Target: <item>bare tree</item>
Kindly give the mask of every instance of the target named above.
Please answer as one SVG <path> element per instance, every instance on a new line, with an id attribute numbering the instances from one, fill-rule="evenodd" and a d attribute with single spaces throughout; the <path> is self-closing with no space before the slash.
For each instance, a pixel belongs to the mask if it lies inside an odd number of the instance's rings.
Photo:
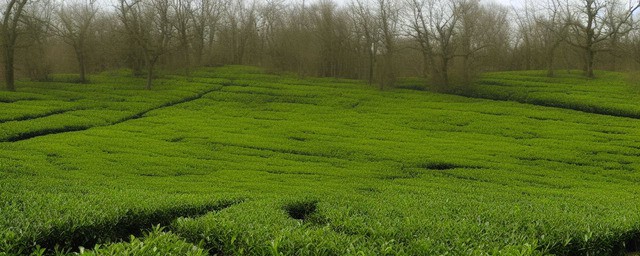
<path id="1" fill-rule="evenodd" d="M 537 40 L 538 34 L 537 28 L 535 20 L 535 10 L 531 2 L 526 1 L 523 7 L 515 11 L 515 18 L 514 20 L 519 38 L 518 45 L 517 49 L 522 49 L 523 53 L 524 69 L 527 70 L 531 70 L 536 55 L 535 50 L 535 45 Z"/>
<path id="2" fill-rule="evenodd" d="M 565 41 L 569 32 L 569 27 L 566 22 L 565 24 L 562 9 L 562 0 L 548 0 L 543 7 L 544 12 L 535 15 L 535 20 L 543 46 L 545 53 L 547 72 L 547 77 L 552 77 L 555 75 L 554 68 L 557 51 L 558 47 Z"/>
<path id="3" fill-rule="evenodd" d="M 260 51 L 261 51 L 259 64 L 273 66 L 275 61 L 280 60 L 279 55 L 283 54 L 284 49 L 281 44 L 283 40 L 281 40 L 284 35 L 283 31 L 288 29 L 286 22 L 286 6 L 284 0 L 267 0 L 259 9 L 258 27 L 260 40 Z M 268 57 L 268 61 L 264 59 Z M 292 40 L 289 38 L 285 40 Z"/>
<path id="4" fill-rule="evenodd" d="M 623 42 L 626 47 L 627 52 L 629 57 L 631 57 L 633 64 L 637 70 L 639 66 L 640 68 L 640 29 L 638 29 L 638 21 L 635 21 L 633 25 L 634 25 L 635 29 L 634 29 L 625 37 Z"/>
<path id="5" fill-rule="evenodd" d="M 430 32 L 430 24 L 429 5 L 432 1 L 428 2 L 425 0 L 407 0 L 409 8 L 409 21 L 407 26 L 409 31 L 407 33 L 416 41 L 419 46 L 419 50 L 422 55 L 425 68 L 424 74 L 425 78 L 429 73 L 434 74 L 438 71 L 435 68 L 435 64 L 434 51 L 432 43 L 432 36 Z"/>
<path id="6" fill-rule="evenodd" d="M 410 33 L 420 46 L 421 52 L 425 61 L 431 68 L 431 77 L 434 84 L 446 90 L 450 83 L 450 70 L 451 62 L 455 56 L 456 52 L 456 46 L 454 40 L 459 19 L 458 13 L 456 11 L 457 3 L 452 1 L 420 0 L 408 0 L 411 11 L 411 22 L 409 23 Z"/>
<path id="7" fill-rule="evenodd" d="M 192 42 L 194 50 L 195 62 L 196 65 L 203 65 L 203 58 L 206 54 L 206 60 L 210 62 L 211 52 L 216 37 L 216 33 L 219 29 L 221 17 L 229 4 L 229 0 L 201 0 L 195 2 L 191 20 L 193 28 L 193 35 Z"/>
<path id="8" fill-rule="evenodd" d="M 47 81 L 52 70 L 51 63 L 46 59 L 49 51 L 53 32 L 52 19 L 53 21 L 54 6 L 52 2 L 47 0 L 42 0 L 32 4 L 25 6 L 24 13 L 21 21 L 22 25 L 21 31 L 22 35 L 18 42 L 20 52 L 27 75 L 33 80 L 40 81 Z"/>
<path id="9" fill-rule="evenodd" d="M 609 68 L 614 71 L 618 69 L 618 59 L 622 57 L 621 54 L 621 42 L 622 38 L 628 35 L 634 28 L 633 15 L 629 16 L 627 21 L 622 21 L 619 28 L 611 31 L 610 35 L 608 39 L 605 43 L 604 50 L 608 52 L 610 57 L 609 62 Z M 605 12 L 609 14 L 604 21 L 606 27 L 613 28 L 619 25 L 620 19 L 624 17 L 626 10 L 624 5 L 620 4 L 614 4 L 612 5 L 607 5 Z"/>
<path id="10" fill-rule="evenodd" d="M 225 50 L 226 61 L 235 64 L 245 64 L 249 57 L 249 52 L 255 50 L 253 46 L 257 46 L 256 41 L 258 37 L 257 24 L 257 18 L 258 3 L 254 0 L 247 2 L 242 0 L 232 1 L 228 8 L 224 8 L 224 27 L 220 32 L 220 38 L 221 48 Z"/>
<path id="11" fill-rule="evenodd" d="M 72 47 L 76 56 L 80 78 L 79 77 L 79 82 L 84 83 L 88 80 L 86 79 L 88 51 L 88 42 L 89 38 L 92 34 L 92 28 L 98 9 L 96 5 L 96 0 L 86 0 L 81 2 L 77 2 L 70 4 L 62 4 L 57 11 L 58 21 L 56 28 L 57 35 L 61 37 L 64 42 Z"/>
<path id="12" fill-rule="evenodd" d="M 16 44 L 19 33 L 19 23 L 25 7 L 29 0 L 9 0 L 3 11 L 3 18 L 1 26 L 2 38 L 2 45 L 4 54 L 5 76 L 6 88 L 11 91 L 15 91 L 15 81 L 14 68 Z"/>
<path id="13" fill-rule="evenodd" d="M 311 16 L 311 22 L 314 32 L 317 50 L 317 74 L 321 76 L 334 77 L 338 76 L 342 71 L 344 48 L 342 47 L 344 40 L 348 40 L 348 36 L 340 36 L 344 33 L 346 20 L 345 16 L 341 15 L 335 2 L 328 0 L 323 0 L 312 6 L 310 10 Z"/>
<path id="14" fill-rule="evenodd" d="M 504 49 L 509 49 L 510 45 L 509 41 L 512 36 L 511 26 L 509 18 L 509 9 L 505 6 L 494 3 L 481 4 L 475 15 L 476 22 L 474 24 L 475 28 L 470 30 L 474 32 L 470 35 L 472 44 L 470 50 L 466 53 L 472 53 L 469 55 L 463 54 L 463 57 L 468 58 L 465 66 L 463 66 L 464 75 L 463 85 L 471 85 L 470 76 L 478 72 L 497 70 L 503 70 L 508 67 L 505 66 L 507 53 Z M 532 52 L 537 51 L 534 48 Z M 464 15 L 460 18 L 464 19 Z"/>
<path id="15" fill-rule="evenodd" d="M 565 16 L 566 22 L 570 27 L 572 33 L 568 38 L 568 42 L 572 45 L 580 49 L 584 52 L 584 75 L 590 78 L 594 78 L 594 62 L 596 53 L 604 50 L 603 43 L 615 36 L 619 36 L 630 32 L 630 26 L 627 26 L 634 11 L 640 7 L 640 3 L 628 8 L 621 8 L 615 6 L 623 4 L 615 0 L 581 0 L 577 2 L 567 3 L 565 6 Z"/>
<path id="16" fill-rule="evenodd" d="M 369 8 L 369 4 L 364 0 L 355 0 L 350 3 L 350 8 L 351 16 L 355 25 L 363 38 L 364 38 L 364 48 L 367 53 L 368 65 L 367 77 L 370 85 L 373 83 L 374 74 L 374 70 L 376 59 L 377 45 L 379 41 L 378 25 L 375 13 Z"/>
<path id="17" fill-rule="evenodd" d="M 301 0 L 299 4 L 294 5 L 288 12 L 288 16 L 290 17 L 287 22 L 287 26 L 288 28 L 283 39 L 283 45 L 285 45 L 288 50 L 284 50 L 283 53 L 287 55 L 287 60 L 290 60 L 291 70 L 296 71 L 299 76 L 302 77 L 311 73 L 311 67 L 313 52 L 309 51 L 308 47 L 313 44 L 314 34 L 311 23 L 311 17 L 310 12 L 305 0 Z M 290 38 L 296 39 L 291 41 Z"/>
<path id="18" fill-rule="evenodd" d="M 94 18 L 91 35 L 86 39 L 91 39 L 85 42 L 88 56 L 85 56 L 88 70 L 92 68 L 96 70 L 102 71 L 119 68 L 127 66 L 131 67 L 130 59 L 128 58 L 128 54 L 133 51 L 131 46 L 136 44 L 130 40 L 129 36 L 122 36 L 127 34 L 118 17 L 117 12 L 109 11 L 99 11 Z M 137 71 L 137 74 L 142 73 Z"/>
<path id="19" fill-rule="evenodd" d="M 377 0 L 378 17 L 382 40 L 383 68 L 380 84 L 381 91 L 386 86 L 392 86 L 395 82 L 396 76 L 395 72 L 394 57 L 396 50 L 396 43 L 398 32 L 400 9 L 398 2 L 391 0 Z"/>
<path id="20" fill-rule="evenodd" d="M 185 69 L 185 73 L 188 77 L 190 73 L 191 57 L 190 59 L 191 37 L 192 34 L 190 30 L 192 22 L 194 15 L 193 4 L 194 6 L 193 0 L 173 0 L 171 5 L 174 16 L 173 24 L 177 33 L 181 54 L 183 57 L 183 66 Z"/>
<path id="21" fill-rule="evenodd" d="M 463 82 L 466 86 L 471 83 L 472 69 L 472 62 L 475 54 L 486 47 L 487 45 L 482 42 L 476 40 L 480 36 L 487 33 L 487 31 L 481 31 L 481 29 L 487 29 L 491 26 L 483 26 L 478 22 L 483 14 L 478 0 L 455 0 L 458 2 L 456 6 L 456 14 L 460 20 L 458 32 L 459 30 L 460 49 L 458 54 L 462 59 L 462 70 Z"/>
<path id="22" fill-rule="evenodd" d="M 154 75 L 154 69 L 160 57 L 168 51 L 171 41 L 173 33 L 172 24 L 170 20 L 170 4 L 169 0 L 119 0 L 119 6 L 118 15 L 126 30 L 129 35 L 141 50 L 147 70 L 147 78 L 146 89 L 150 90 L 152 87 L 152 82 Z"/>
<path id="23" fill-rule="evenodd" d="M 136 75 L 147 74 L 146 88 L 151 88 L 157 66 L 183 68 L 187 76 L 193 67 L 201 65 L 234 64 L 258 65 L 283 71 L 293 71 L 302 76 L 310 75 L 367 79 L 370 84 L 377 83 L 381 89 L 394 84 L 397 75 L 423 75 L 446 90 L 465 90 L 462 86 L 471 84 L 476 72 L 521 68 L 528 69 L 546 69 L 549 76 L 553 75 L 557 60 L 564 58 L 567 68 L 576 68 L 573 63 L 584 63 L 585 74 L 593 77 L 594 61 L 600 61 L 603 67 L 615 69 L 634 60 L 631 54 L 622 54 L 623 49 L 636 47 L 637 28 L 632 27 L 633 13 L 639 5 L 625 6 L 621 0 L 563 0 L 525 1 L 525 8 L 516 10 L 514 17 L 504 6 L 479 0 L 351 0 L 348 6 L 337 4 L 335 0 L 117 0 L 115 11 L 108 11 L 96 0 L 58 0 L 63 5 L 47 12 L 47 3 L 55 0 L 5 0 L 1 31 L 6 63 L 5 68 L 8 89 L 15 90 L 13 65 L 24 65 L 23 73 L 35 78 L 45 78 L 49 71 L 77 68 L 84 82 L 91 67 L 105 69 L 130 65 Z M 58 49 L 57 42 L 63 42 L 73 49 L 75 58 L 62 65 L 46 65 L 53 60 L 65 62 L 66 53 Z M 50 33 L 49 16 L 55 17 L 56 39 Z M 611 53 L 607 55 L 594 56 L 601 52 Z"/>

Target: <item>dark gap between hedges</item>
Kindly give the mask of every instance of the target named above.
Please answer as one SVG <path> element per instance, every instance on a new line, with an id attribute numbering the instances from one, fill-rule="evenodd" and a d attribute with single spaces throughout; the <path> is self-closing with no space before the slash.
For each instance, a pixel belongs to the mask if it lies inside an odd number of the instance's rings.
<path id="1" fill-rule="evenodd" d="M 475 91 L 472 89 L 468 91 L 452 92 L 444 93 L 471 98 L 495 100 L 500 101 L 508 101 L 534 105 L 547 107 L 551 107 L 572 110 L 578 111 L 586 113 L 630 118 L 636 119 L 640 119 L 640 113 L 635 113 L 635 112 L 622 109 L 608 109 L 603 107 L 592 105 L 578 105 L 568 102 L 545 100 L 522 97 L 514 97 L 512 93 L 507 96 L 485 94 L 481 91 Z M 417 85 L 403 87 L 402 89 L 407 89 L 420 91 L 424 90 L 438 92 L 432 89 L 418 89 Z M 482 84 L 492 86 L 507 86 L 503 84 L 495 82 L 482 82 Z"/>
<path id="2" fill-rule="evenodd" d="M 242 200 L 230 200 L 226 201 L 222 201 L 207 205 L 193 206 L 183 206 L 157 210 L 148 212 L 132 212 L 122 216 L 114 222 L 107 222 L 77 227 L 71 231 L 68 226 L 58 226 L 53 228 L 46 236 L 38 238 L 34 241 L 36 245 L 46 249 L 47 253 L 54 253 L 56 250 L 61 251 L 72 252 L 76 251 L 81 247 L 90 249 L 101 243 L 107 243 L 127 241 L 132 236 L 141 237 L 145 231 L 150 231 L 153 226 L 168 226 L 175 220 L 182 217 L 191 218 L 199 217 L 211 212 L 219 211 L 242 202 Z M 26 252 L 34 249 L 32 248 L 27 248 Z"/>
<path id="3" fill-rule="evenodd" d="M 0 120 L 0 124 L 8 122 L 17 121 L 25 121 L 30 120 L 47 117 L 68 112 L 80 110 L 82 109 L 59 109 L 61 110 L 56 110 L 44 113 L 27 115 L 14 118 L 12 118 L 4 119 Z"/>
<path id="4" fill-rule="evenodd" d="M 558 108 L 578 111 L 586 113 L 629 118 L 640 119 L 640 113 L 635 113 L 631 111 L 620 109 L 608 109 L 603 107 L 592 105 L 584 105 L 574 104 L 570 102 L 566 102 L 549 100 L 544 100 L 532 98 L 512 97 L 507 97 L 496 95 L 492 95 L 482 94 L 482 92 L 478 92 L 470 91 L 472 92 L 454 93 L 456 95 L 472 98 L 486 99 L 502 101 L 509 101 L 540 106 Z"/>
<path id="5" fill-rule="evenodd" d="M 94 127 L 101 127 L 114 125 L 119 124 L 124 122 L 141 118 L 146 114 L 152 111 L 173 106 L 180 104 L 185 103 L 199 99 L 212 92 L 219 90 L 219 88 L 214 88 L 201 92 L 196 95 L 171 102 L 163 104 L 159 106 L 151 108 L 114 122 L 104 125 L 90 126 L 68 126 L 60 128 L 56 128 L 39 130 L 22 133 L 8 138 L 0 139 L 0 142 L 16 142 L 30 139 L 34 138 L 48 135 L 87 130 Z"/>
<path id="6" fill-rule="evenodd" d="M 588 256 L 591 255 L 608 255 L 631 256 L 640 255 L 640 231 L 633 231 L 621 235 L 616 239 L 607 241 L 597 240 L 592 241 L 589 243 L 595 243 L 600 245 L 600 247 L 587 247 L 588 244 L 578 243 L 574 243 L 564 246 L 559 244 L 549 247 L 547 253 L 554 255 Z"/>
<path id="7" fill-rule="evenodd" d="M 626 253 L 629 255 L 640 255 L 640 231 L 637 231 L 637 232 L 631 235 L 630 236 L 628 240 L 624 242 Z"/>

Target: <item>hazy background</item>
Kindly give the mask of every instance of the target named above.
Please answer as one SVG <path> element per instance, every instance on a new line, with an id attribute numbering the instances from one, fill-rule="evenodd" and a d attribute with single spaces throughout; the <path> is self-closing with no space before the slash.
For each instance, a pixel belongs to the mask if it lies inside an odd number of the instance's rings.
<path id="1" fill-rule="evenodd" d="M 381 87 L 394 86 L 399 77 L 421 77 L 448 90 L 459 90 L 448 85 L 470 85 L 478 74 L 485 72 L 511 70 L 547 70 L 550 77 L 557 70 L 583 70 L 587 76 L 593 77 L 593 69 L 620 70 L 640 70 L 640 24 L 629 9 L 629 0 L 599 1 L 571 0 L 558 2 L 561 6 L 542 8 L 546 0 L 441 0 L 435 1 L 369 0 L 359 1 L 362 6 L 350 6 L 353 0 L 320 1 L 316 0 L 163 0 L 145 1 L 123 0 L 95 0 L 95 6 L 86 0 L 23 0 L 24 14 L 15 14 L 22 9 L 14 8 L 10 14 L 19 16 L 3 36 L 16 43 L 3 45 L 7 54 L 5 69 L 6 88 L 12 89 L 13 74 L 35 80 L 49 81 L 52 73 L 79 73 L 79 81 L 85 81 L 85 74 L 128 67 L 135 76 L 147 76 L 149 89 L 155 70 L 188 74 L 192 68 L 232 64 L 261 66 L 277 72 L 293 72 L 303 76 L 340 77 L 366 80 Z"/>

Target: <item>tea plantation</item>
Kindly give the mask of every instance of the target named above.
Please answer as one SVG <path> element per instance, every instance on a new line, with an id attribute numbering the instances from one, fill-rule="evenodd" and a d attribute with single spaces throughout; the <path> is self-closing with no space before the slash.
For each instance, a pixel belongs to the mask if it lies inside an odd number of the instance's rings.
<path id="1" fill-rule="evenodd" d="M 640 77 L 638 73 L 625 74 L 602 71 L 597 72 L 597 79 L 585 78 L 580 71 L 561 72 L 552 78 L 547 77 L 545 71 L 518 71 L 514 72 L 499 72 L 486 74 L 482 76 L 469 96 L 502 100 L 510 100 L 539 105 L 566 108 L 592 113 L 636 118 L 640 118 L 640 104 L 636 103 L 640 101 Z"/>
<path id="2" fill-rule="evenodd" d="M 594 255 L 626 255 L 640 250 L 640 131 L 640 105 L 632 93 L 620 91 L 625 85 L 621 74 L 608 73 L 593 81 L 565 76 L 549 80 L 535 73 L 498 73 L 488 75 L 477 89 L 487 98 L 532 101 L 543 106 L 400 89 L 380 91 L 359 81 L 268 74 L 257 68 L 233 66 L 198 70 L 189 77 L 164 75 L 151 91 L 144 90 L 144 79 L 131 78 L 123 71 L 91 76 L 92 84 L 65 83 L 62 75 L 54 83 L 18 82 L 18 92 L 0 91 L 0 255 L 32 254 L 143 255 Z M 568 105 L 588 106 L 605 111 L 572 110 Z M 579 96 L 562 96 L 566 87 Z M 507 97 L 499 93 L 524 94 Z"/>

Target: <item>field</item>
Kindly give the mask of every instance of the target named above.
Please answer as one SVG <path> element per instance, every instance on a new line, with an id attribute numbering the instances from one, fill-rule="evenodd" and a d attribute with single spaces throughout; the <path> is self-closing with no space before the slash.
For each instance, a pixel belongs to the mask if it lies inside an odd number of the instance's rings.
<path id="1" fill-rule="evenodd" d="M 560 72 L 553 78 L 547 77 L 545 71 L 519 71 L 515 72 L 499 72 L 486 74 L 482 76 L 470 96 L 492 99 L 509 100 L 539 105 L 573 109 L 585 112 L 635 118 L 640 118 L 640 104 L 636 104 L 640 101 L 640 77 L 636 74 L 625 74 L 601 71 L 596 72 L 598 79 L 591 79 L 583 77 L 581 71 Z"/>
<path id="2" fill-rule="evenodd" d="M 542 106 L 401 89 L 380 91 L 359 81 L 311 78 L 269 74 L 257 68 L 233 66 L 198 70 L 189 77 L 164 75 L 152 91 L 143 90 L 144 80 L 128 77 L 124 71 L 91 76 L 92 84 L 66 84 L 64 75 L 49 83 L 19 82 L 17 92 L 0 92 L 0 255 L 70 253 L 97 255 L 482 255 L 626 255 L 640 248 L 640 121 L 625 114 L 559 108 L 555 102 L 593 106 L 621 113 L 639 113 L 640 107 L 632 94 L 617 91 L 625 85 L 621 74 L 611 73 L 591 82 L 568 76 L 545 81 L 537 74 L 501 73 L 488 75 L 477 89 L 487 97 L 504 100 L 500 88 L 506 87 L 529 96 L 509 99 L 523 102 L 530 99 Z M 568 88 L 581 88 L 579 97 L 555 98 Z M 546 93 L 539 97 L 527 89 L 544 88 Z M 545 94 L 558 101 L 543 101 Z"/>

